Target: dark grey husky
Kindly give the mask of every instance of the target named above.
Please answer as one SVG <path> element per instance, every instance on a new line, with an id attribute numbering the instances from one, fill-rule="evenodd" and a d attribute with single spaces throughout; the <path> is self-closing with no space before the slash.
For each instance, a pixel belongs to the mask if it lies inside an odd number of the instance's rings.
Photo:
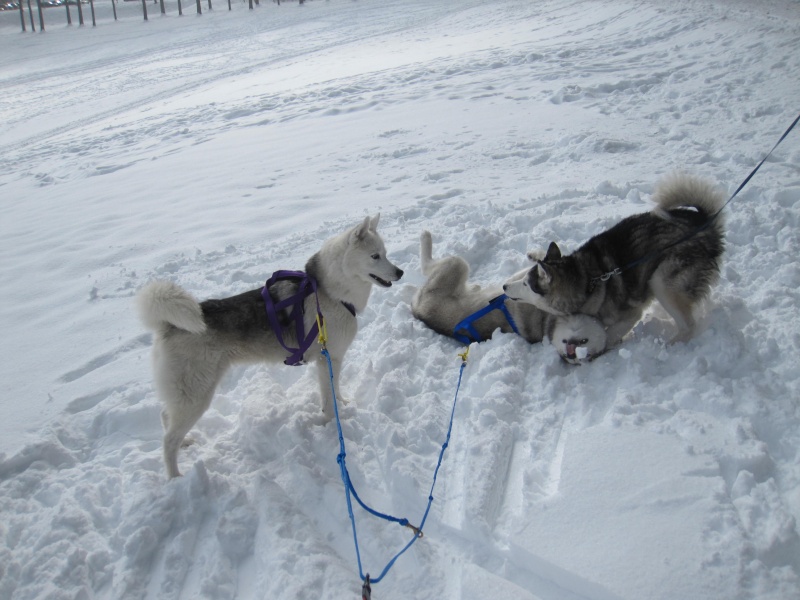
<path id="1" fill-rule="evenodd" d="M 282 362 L 288 355 L 268 320 L 261 288 L 227 298 L 199 303 L 187 292 L 172 282 L 156 281 L 145 286 L 137 295 L 137 305 L 144 324 L 154 331 L 153 356 L 156 389 L 163 403 L 164 457 L 169 477 L 179 476 L 178 451 L 186 434 L 208 408 L 220 379 L 231 364 L 239 362 Z M 328 335 L 327 347 L 332 363 L 337 397 L 341 398 L 338 387 L 338 377 L 344 355 L 357 333 L 356 314 L 365 309 L 373 284 L 388 288 L 404 274 L 388 260 L 383 242 L 377 231 L 378 215 L 325 242 L 322 247 L 307 263 L 305 271 L 317 280 L 319 307 L 324 317 Z M 324 417 L 329 420 L 334 414 L 327 362 L 317 353 L 317 362 Z M 279 280 L 269 288 L 269 296 L 276 302 L 294 294 L 298 284 Z M 312 330 L 317 314 L 316 298 L 313 294 L 304 299 L 303 321 L 306 333 Z M 283 343 L 293 348 L 300 348 L 294 328 L 290 326 L 283 330 Z"/>
<path id="2" fill-rule="evenodd" d="M 718 278 L 724 246 L 724 223 L 719 213 L 725 198 L 707 181 L 684 175 L 674 175 L 659 185 L 654 195 L 656 206 L 652 212 L 629 216 L 610 229 L 592 238 L 572 254 L 564 257 L 554 241 L 543 258 L 522 278 L 503 287 L 509 297 L 532 304 L 552 314 L 561 315 L 581 313 L 598 317 L 606 328 L 608 347 L 618 343 L 640 318 L 652 299 L 656 298 L 677 324 L 679 331 L 672 341 L 685 340 L 691 337 L 695 326 L 694 309 L 707 295 Z"/>

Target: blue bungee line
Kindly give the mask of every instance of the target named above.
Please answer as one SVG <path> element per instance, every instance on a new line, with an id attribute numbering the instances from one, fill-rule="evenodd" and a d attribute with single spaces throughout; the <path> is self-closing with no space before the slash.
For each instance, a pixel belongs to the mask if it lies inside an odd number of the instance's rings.
<path id="1" fill-rule="evenodd" d="M 333 370 L 330 356 L 324 342 L 324 324 L 320 329 L 320 342 L 322 346 L 321 353 L 327 360 L 340 448 L 340 452 L 337 459 L 345 489 L 346 502 L 349 516 L 351 523 L 360 579 L 364 582 L 364 589 L 370 589 L 370 583 L 379 583 L 401 555 L 405 553 L 423 534 L 422 530 L 427 519 L 434 498 L 433 492 L 444 453 L 449 444 L 453 425 L 456 404 L 469 349 L 459 355 L 462 359 L 457 385 L 450 416 L 446 439 L 441 448 L 429 493 L 427 506 L 418 528 L 410 525 L 407 519 L 402 519 L 381 513 L 370 508 L 359 498 L 351 481 L 346 465 L 346 453 L 345 446 L 335 391 Z M 358 541 L 357 531 L 351 498 L 351 494 L 366 511 L 375 516 L 411 528 L 414 532 L 414 536 L 387 564 L 378 577 L 372 579 L 369 574 L 364 575 Z"/>

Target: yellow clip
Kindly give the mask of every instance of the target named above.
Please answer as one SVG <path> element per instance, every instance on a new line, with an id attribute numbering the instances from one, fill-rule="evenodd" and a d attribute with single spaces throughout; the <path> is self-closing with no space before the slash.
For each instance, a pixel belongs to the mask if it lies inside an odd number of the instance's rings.
<path id="1" fill-rule="evenodd" d="M 318 339 L 318 343 L 324 347 L 325 347 L 327 340 L 327 330 L 326 325 L 321 317 L 322 316 L 317 312 L 316 318 L 318 329 L 319 334 Z"/>
<path id="2" fill-rule="evenodd" d="M 462 361 L 466 364 L 469 352 L 469 345 L 463 353 L 458 353 L 458 356 L 461 357 Z"/>

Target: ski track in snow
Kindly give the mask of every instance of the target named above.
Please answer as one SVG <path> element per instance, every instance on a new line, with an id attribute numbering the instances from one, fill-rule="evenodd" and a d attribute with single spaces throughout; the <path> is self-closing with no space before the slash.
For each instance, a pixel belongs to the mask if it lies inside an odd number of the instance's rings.
<path id="1" fill-rule="evenodd" d="M 2 230 L 3 283 L 20 312 L 4 307 L 14 340 L 29 338 L 19 320 L 63 340 L 88 331 L 87 343 L 58 341 L 62 350 L 33 381 L 6 386 L 9 402 L 32 402 L 44 390 L 58 409 L 19 446 L 0 456 L 0 598 L 355 598 L 360 586 L 336 458 L 335 426 L 320 427 L 314 373 L 275 366 L 233 368 L 180 456 L 184 478 L 164 482 L 159 407 L 149 379 L 149 338 L 130 315 L 131 298 L 143 283 L 158 276 L 176 280 L 202 298 L 248 290 L 278 268 L 300 267 L 325 238 L 378 209 L 390 257 L 407 272 L 405 282 L 373 294 L 341 376 L 348 403 L 341 409 L 351 477 L 362 498 L 377 509 L 419 522 L 444 436 L 458 372 L 457 343 L 434 334 L 411 317 L 409 304 L 419 282 L 418 234 L 432 228 L 435 255 L 461 254 L 480 283 L 497 282 L 523 266 L 525 251 L 557 239 L 572 249 L 626 215 L 642 211 L 658 177 L 678 167 L 710 175 L 732 191 L 797 114 L 800 91 L 800 23 L 798 2 L 693 4 L 690 2 L 461 2 L 308 2 L 304 7 L 263 5 L 253 17 L 214 30 L 216 49 L 205 56 L 187 18 L 102 24 L 74 45 L 148 27 L 150 53 L 88 54 L 71 65 L 50 64 L 46 37 L 12 39 L 27 50 L 27 60 L 0 73 L 5 90 L 0 191 L 15 195 Z M 473 347 L 425 534 L 374 590 L 376 598 L 514 598 L 540 600 L 657 598 L 786 599 L 800 595 L 800 506 L 798 349 L 800 153 L 795 132 L 729 210 L 726 263 L 697 338 L 677 348 L 665 345 L 673 324 L 654 306 L 622 347 L 579 369 L 562 365 L 551 348 L 504 335 Z M 357 514 L 362 558 L 373 576 L 409 538 L 407 530 Z M 648 528 L 667 556 L 641 556 L 624 545 L 628 535 L 646 544 Z M 113 192 L 161 169 L 176 171 L 158 188 Z M 264 197 L 285 199 L 264 229 L 256 221 Z M 203 157 L 202 148 L 213 149 L 196 185 L 182 156 Z M 6 380 L 31 373 L 7 347 Z M 83 218 L 73 217 L 61 194 L 74 201 L 90 183 Z M 220 202 L 242 209 L 239 223 L 218 222 Z M 214 210 L 188 225 L 181 218 L 195 203 Z M 318 201 L 309 225 L 293 212 Z M 2 43 L 8 45 L 14 20 L 3 14 Z M 52 25 L 47 37 L 62 45 L 67 34 Z M 53 97 L 66 97 L 75 112 L 50 104 Z M 220 9 L 203 21 L 236 19 Z M 29 106 L 42 106 L 39 122 L 31 123 Z M 145 219 L 129 221 L 139 200 Z M 37 301 L 62 279 L 70 284 Z M 45 208 L 53 212 L 40 228 L 36 220 Z"/>

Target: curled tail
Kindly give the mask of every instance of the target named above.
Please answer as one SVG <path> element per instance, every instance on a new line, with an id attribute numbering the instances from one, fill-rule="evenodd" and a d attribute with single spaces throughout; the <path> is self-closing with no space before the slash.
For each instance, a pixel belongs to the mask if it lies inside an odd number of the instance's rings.
<path id="1" fill-rule="evenodd" d="M 141 320 L 147 328 L 156 331 L 162 330 L 168 324 L 180 329 L 193 333 L 203 333 L 206 329 L 200 304 L 187 292 L 177 285 L 168 281 L 154 281 L 143 287 L 136 296 L 136 304 Z"/>
<path id="2" fill-rule="evenodd" d="M 709 181 L 698 177 L 682 174 L 674 174 L 661 181 L 656 188 L 653 199 L 656 204 L 655 212 L 666 217 L 666 211 L 682 207 L 693 207 L 706 216 L 711 217 L 720 211 L 725 204 L 725 196 Z M 724 224 L 723 217 L 721 213 L 715 218 L 715 227 L 721 231 Z"/>

